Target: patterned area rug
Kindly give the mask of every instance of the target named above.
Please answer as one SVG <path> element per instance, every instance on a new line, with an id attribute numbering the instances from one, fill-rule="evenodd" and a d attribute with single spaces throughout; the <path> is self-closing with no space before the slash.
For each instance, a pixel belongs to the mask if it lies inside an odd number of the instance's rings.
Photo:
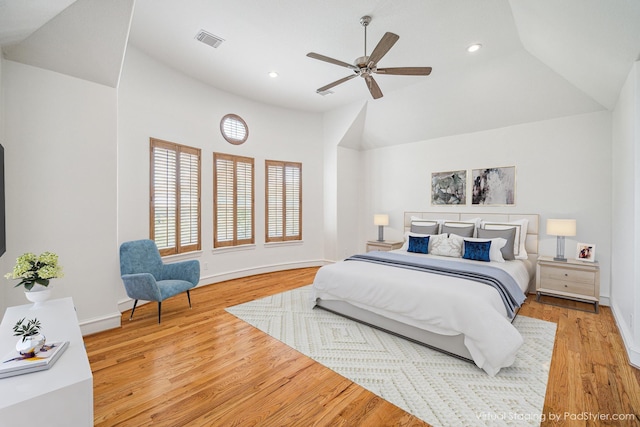
<path id="1" fill-rule="evenodd" d="M 512 426 L 539 425 L 544 418 L 542 412 L 555 336 L 556 324 L 522 316 L 517 317 L 514 324 L 524 337 L 524 343 L 513 366 L 503 369 L 493 378 L 474 365 L 318 308 L 313 309 L 310 285 L 297 289 L 228 308 L 227 311 L 309 357 L 428 423 L 435 426 L 470 425 Z"/>

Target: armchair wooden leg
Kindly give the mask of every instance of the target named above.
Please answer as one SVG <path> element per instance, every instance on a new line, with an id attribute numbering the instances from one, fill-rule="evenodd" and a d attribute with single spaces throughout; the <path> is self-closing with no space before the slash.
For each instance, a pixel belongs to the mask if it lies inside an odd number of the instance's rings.
<path id="1" fill-rule="evenodd" d="M 159 301 L 158 304 L 158 322 L 160 325 L 161 321 L 161 301 Z"/>
<path id="2" fill-rule="evenodd" d="M 134 312 L 138 302 L 137 298 L 134 302 L 134 303 L 131 313 L 129 320 L 131 321 L 133 317 Z"/>
<path id="3" fill-rule="evenodd" d="M 188 289 L 186 292 L 188 297 L 189 307 L 192 308 L 190 296 L 190 293 Z"/>

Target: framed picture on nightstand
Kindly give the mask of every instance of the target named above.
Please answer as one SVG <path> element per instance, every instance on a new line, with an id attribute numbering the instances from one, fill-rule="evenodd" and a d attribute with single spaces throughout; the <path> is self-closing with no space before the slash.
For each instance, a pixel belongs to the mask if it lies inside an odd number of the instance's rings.
<path id="1" fill-rule="evenodd" d="M 578 243 L 576 253 L 576 259 L 581 261 L 594 262 L 595 258 L 595 244 L 585 243 Z"/>

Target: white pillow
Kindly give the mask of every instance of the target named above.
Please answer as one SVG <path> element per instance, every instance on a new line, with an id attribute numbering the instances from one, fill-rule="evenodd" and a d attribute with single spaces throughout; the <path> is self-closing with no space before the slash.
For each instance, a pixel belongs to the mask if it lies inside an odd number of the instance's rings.
<path id="1" fill-rule="evenodd" d="M 528 218 L 509 222 L 482 222 L 482 228 L 490 230 L 502 230 L 515 227 L 516 231 L 514 242 L 514 251 L 515 259 L 527 259 L 528 255 L 526 251 L 526 239 L 528 228 Z"/>
<path id="2" fill-rule="evenodd" d="M 474 224 L 476 228 L 478 228 L 482 225 L 481 224 L 482 221 L 480 217 L 475 217 L 477 218 L 465 219 L 461 220 L 461 222 L 473 223 Z"/>
<path id="3" fill-rule="evenodd" d="M 463 238 L 453 234 L 449 237 L 445 234 L 440 234 L 438 235 L 434 235 L 430 238 L 429 247 L 429 254 L 436 255 L 461 258 L 462 250 Z"/>
<path id="4" fill-rule="evenodd" d="M 507 242 L 507 240 L 503 238 L 494 238 L 490 239 L 476 238 L 464 238 L 465 241 L 480 242 L 486 242 L 491 241 L 489 256 L 490 261 L 492 261 L 504 263 L 505 261 L 502 255 L 501 249 L 504 247 Z M 464 252 L 464 244 L 462 247 Z"/>
<path id="5" fill-rule="evenodd" d="M 415 226 L 420 227 L 427 226 L 425 227 L 433 226 L 437 226 L 438 231 L 441 223 L 439 220 L 434 220 L 421 218 L 413 216 L 411 216 L 410 219 L 410 225 L 411 227 Z M 437 232 L 433 234 L 438 234 Z"/>
<path id="6" fill-rule="evenodd" d="M 467 219 L 458 221 L 444 220 L 441 224 L 440 230 L 442 233 L 446 226 L 449 233 L 454 232 L 450 229 L 457 228 L 468 228 L 469 226 L 473 226 L 473 233 L 471 237 L 475 237 L 477 234 L 477 228 L 479 228 L 481 224 L 481 218 L 477 218 Z"/>

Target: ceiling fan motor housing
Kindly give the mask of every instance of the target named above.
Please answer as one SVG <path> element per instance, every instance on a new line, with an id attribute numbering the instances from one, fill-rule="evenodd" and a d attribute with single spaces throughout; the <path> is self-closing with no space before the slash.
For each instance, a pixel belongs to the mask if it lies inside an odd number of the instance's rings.
<path id="1" fill-rule="evenodd" d="M 363 56 L 358 58 L 354 61 L 354 65 L 362 69 L 362 68 L 366 68 L 369 61 L 369 56 Z"/>

